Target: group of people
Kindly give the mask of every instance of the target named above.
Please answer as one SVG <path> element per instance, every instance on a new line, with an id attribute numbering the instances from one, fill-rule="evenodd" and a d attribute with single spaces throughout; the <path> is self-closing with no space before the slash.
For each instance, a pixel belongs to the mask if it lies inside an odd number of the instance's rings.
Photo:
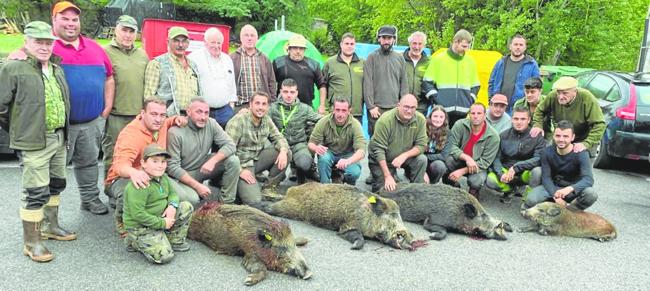
<path id="1" fill-rule="evenodd" d="M 24 47 L 10 55 L 11 60 L 0 68 L 0 105 L 0 126 L 10 129 L 10 145 L 20 156 L 23 174 L 24 203 L 20 211 L 24 233 L 24 254 L 41 263 L 54 259 L 40 239 L 75 240 L 76 234 L 62 228 L 57 221 L 61 193 L 66 187 L 65 165 L 72 163 L 81 198 L 81 208 L 95 214 L 108 214 L 108 208 L 99 198 L 97 158 L 101 144 L 104 155 L 104 192 L 115 209 L 116 227 L 130 251 L 141 251 L 150 262 L 166 263 L 178 252 L 190 249 L 185 240 L 193 209 L 207 199 L 256 206 L 264 199 L 278 199 L 277 189 L 289 167 L 298 184 L 310 179 L 326 183 L 337 181 L 355 185 L 361 174 L 361 162 L 367 155 L 372 191 L 396 189 L 398 169 L 402 169 L 410 182 L 457 184 L 466 175 L 470 193 L 477 197 L 482 184 L 501 192 L 506 203 L 522 182 L 532 187 L 524 204 L 527 208 L 550 198 L 578 209 L 588 208 L 596 200 L 587 149 L 597 144 L 604 130 L 603 118 L 595 98 L 588 91 L 578 88 L 576 79 L 560 78 L 549 97 L 541 96 L 542 84 L 536 62 L 525 53 L 526 41 L 520 34 L 511 39 L 510 53 L 497 63 L 491 76 L 489 109 L 475 100 L 480 87 L 475 61 L 466 54 L 473 39 L 469 31 L 458 30 L 448 51 L 430 58 L 424 51 L 427 36 L 419 31 L 408 36 L 409 48 L 402 55 L 392 51 L 397 39 L 397 27 L 386 25 L 378 29 L 376 37 L 381 46 L 364 60 L 355 54 L 355 36 L 349 33 L 342 35 L 339 53 L 327 60 L 322 70 L 317 62 L 305 56 L 307 40 L 298 34 L 288 41 L 287 55 L 271 61 L 256 48 L 257 30 L 249 24 L 240 30 L 241 47 L 229 55 L 222 52 L 223 34 L 214 27 L 204 33 L 204 47 L 188 54 L 189 32 L 183 27 L 171 27 L 168 32 L 168 52 L 149 61 L 147 54 L 133 44 L 139 28 L 135 18 L 124 14 L 116 21 L 114 41 L 103 47 L 80 34 L 80 8 L 65 0 L 54 5 L 51 25 L 37 20 L 26 25 Z M 365 140 L 361 123 L 364 104 L 368 111 L 370 141 Z M 548 147 L 544 135 L 553 137 L 554 145 Z M 320 92 L 320 102 L 315 102 L 314 86 Z"/>

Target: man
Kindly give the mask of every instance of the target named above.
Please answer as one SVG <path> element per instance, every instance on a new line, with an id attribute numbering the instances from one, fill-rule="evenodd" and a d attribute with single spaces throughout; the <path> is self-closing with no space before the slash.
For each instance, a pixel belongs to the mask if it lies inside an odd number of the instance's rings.
<path id="1" fill-rule="evenodd" d="M 368 160 L 369 168 L 373 178 L 372 191 L 376 192 L 383 188 L 388 191 L 395 191 L 396 183 L 394 177 L 398 168 L 404 168 L 408 179 L 413 183 L 423 183 L 427 165 L 427 158 L 423 153 L 428 140 L 426 134 L 426 118 L 417 111 L 417 98 L 411 94 L 406 94 L 399 102 L 397 108 L 388 111 L 381 115 L 376 125 L 376 130 L 369 143 L 369 155 Z"/>
<path id="2" fill-rule="evenodd" d="M 503 132 L 511 127 L 511 118 L 508 113 L 505 113 L 506 109 L 508 106 L 508 101 L 506 96 L 502 94 L 496 94 L 489 100 L 489 107 L 487 110 L 486 119 L 489 125 L 490 125 L 499 133 Z"/>
<path id="3" fill-rule="evenodd" d="M 408 93 L 408 78 L 405 67 L 404 57 L 393 51 L 393 46 L 396 42 L 397 34 L 397 27 L 390 25 L 383 25 L 377 32 L 377 39 L 380 45 L 378 49 L 369 54 L 363 68 L 363 90 L 364 100 L 368 113 L 368 132 L 372 137 L 374 130 L 374 126 L 378 119 L 383 113 L 396 107 L 400 98 Z"/>
<path id="4" fill-rule="evenodd" d="M 524 82 L 530 78 L 540 76 L 538 65 L 534 58 L 526 54 L 527 42 L 524 36 L 520 34 L 516 34 L 510 39 L 509 46 L 510 54 L 505 56 L 496 63 L 490 75 L 488 86 L 488 95 L 491 97 L 498 93 L 500 93 L 508 97 L 508 104 L 513 104 L 524 97 Z M 508 106 L 506 111 L 509 115 L 512 111 L 513 106 Z"/>
<path id="5" fill-rule="evenodd" d="M 470 106 L 470 114 L 469 118 L 459 120 L 452 128 L 450 137 L 448 142 L 451 143 L 451 150 L 446 162 L 447 167 L 450 173 L 442 180 L 447 184 L 458 185 L 461 177 L 466 176 L 470 194 L 479 199 L 479 191 L 485 180 L 487 175 L 487 170 L 494 160 L 499 149 L 499 134 L 485 121 L 486 109 L 482 103 L 475 103 Z"/>
<path id="6" fill-rule="evenodd" d="M 237 95 L 235 83 L 233 63 L 229 56 L 221 51 L 224 39 L 223 35 L 219 29 L 212 27 L 206 30 L 204 34 L 204 48 L 193 52 L 189 54 L 188 58 L 195 63 L 198 71 L 199 82 L 203 96 L 210 106 L 210 117 L 214 118 L 222 128 L 225 128 L 227 122 L 231 119 L 234 114 L 233 109 L 237 100 Z"/>
<path id="7" fill-rule="evenodd" d="M 326 84 L 318 62 L 308 57 L 305 57 L 305 51 L 307 47 L 307 40 L 301 35 L 296 34 L 289 39 L 287 51 L 288 55 L 276 58 L 273 62 L 273 67 L 278 85 L 286 79 L 292 78 L 298 85 L 299 94 L 298 99 L 309 106 L 312 106 L 314 95 L 314 86 L 319 87 L 320 101 L 318 111 L 321 115 L 326 112 L 325 101 L 327 95 L 326 88 Z"/>
<path id="8" fill-rule="evenodd" d="M 473 58 L 466 54 L 472 41 L 472 36 L 467 30 L 461 29 L 455 35 L 450 48 L 444 53 L 438 54 L 432 58 L 423 79 L 422 86 L 422 91 L 428 99 L 443 106 L 448 114 L 449 118 L 449 125 L 453 126 L 457 120 L 465 118 L 471 105 L 475 103 L 480 86 L 478 75 L 477 66 Z"/>
<path id="9" fill-rule="evenodd" d="M 430 103 L 426 96 L 422 94 L 421 85 L 425 72 L 429 64 L 429 58 L 424 51 L 427 41 L 427 35 L 417 30 L 408 37 L 409 48 L 403 53 L 407 70 L 408 93 L 412 94 L 418 98 L 418 111 L 426 116 L 428 107 Z"/>
<path id="10" fill-rule="evenodd" d="M 348 98 L 351 109 L 351 115 L 360 122 L 362 121 L 363 111 L 363 97 L 362 93 L 364 60 L 358 57 L 355 51 L 355 38 L 353 34 L 348 32 L 343 35 L 340 42 L 340 50 L 338 54 L 329 58 L 326 62 L 323 69 L 323 73 L 327 87 L 327 109 L 331 110 L 336 96 L 340 96 Z"/>
<path id="11" fill-rule="evenodd" d="M 593 147 L 599 143 L 604 133 L 606 127 L 603 114 L 597 99 L 587 89 L 577 88 L 578 82 L 575 78 L 566 76 L 561 78 L 553 84 L 553 90 L 537 107 L 533 117 L 533 128 L 530 135 L 534 137 L 543 133 L 543 121 L 545 116 L 550 116 L 552 126 L 557 127 L 558 120 L 566 120 L 572 123 L 573 127 L 573 133 L 575 136 L 574 143 L 572 147 L 575 152 L 579 152 Z"/>
<path id="12" fill-rule="evenodd" d="M 355 185 L 361 173 L 361 166 L 359 162 L 365 157 L 365 153 L 366 143 L 360 122 L 351 116 L 350 111 L 351 107 L 349 99 L 344 97 L 335 97 L 333 101 L 333 112 L 327 115 L 318 121 L 310 137 L 308 145 L 309 149 L 318 155 L 318 166 L 321 183 L 332 183 L 332 168 L 334 167 L 338 170 L 343 172 L 343 181 L 348 184 Z"/>
<path id="13" fill-rule="evenodd" d="M 511 203 L 511 195 L 514 191 L 513 187 L 519 185 L 528 185 L 527 190 L 540 185 L 541 181 L 540 155 L 546 144 L 544 139 L 541 135 L 534 138 L 529 135 L 530 129 L 530 113 L 526 107 L 515 107 L 513 112 L 512 121 L 512 128 L 505 131 L 500 134 L 500 143 L 498 152 L 492 166 L 492 170 L 488 175 L 486 182 L 487 187 L 503 193 L 501 201 L 506 204 Z"/>
<path id="14" fill-rule="evenodd" d="M 542 178 L 542 185 L 534 188 L 527 196 L 527 200 L 523 206 L 526 208 L 532 207 L 539 203 L 549 200 L 554 201 L 559 204 L 565 206 L 572 210 L 584 210 L 591 206 L 597 199 L 597 195 L 593 187 L 594 183 L 591 162 L 587 151 L 574 151 L 575 144 L 573 142 L 575 136 L 571 122 L 563 120 L 558 122 L 555 128 L 553 137 L 555 145 L 546 147 L 542 152 L 541 156 Z"/>
<path id="15" fill-rule="evenodd" d="M 198 73 L 198 69 L 195 63 L 186 57 L 185 53 L 189 45 L 189 35 L 187 30 L 183 27 L 174 26 L 169 29 L 168 34 L 168 53 L 159 56 L 150 61 L 146 67 L 145 76 L 145 81 L 144 96 L 158 96 L 167 102 L 167 114 L 170 115 L 184 114 L 189 102 L 192 97 L 201 95 Z"/>
<path id="16" fill-rule="evenodd" d="M 289 78 L 284 80 L 281 85 L 281 98 L 272 104 L 269 113 L 270 118 L 278 129 L 284 136 L 288 143 L 292 155 L 291 162 L 295 167 L 298 183 L 303 183 L 307 177 L 316 177 L 313 167 L 312 166 L 314 158 L 308 147 L 308 133 L 311 132 L 315 124 L 320 120 L 321 116 L 313 111 L 310 106 L 299 101 L 297 97 L 300 93 L 298 84 L 294 80 Z"/>
<path id="17" fill-rule="evenodd" d="M 234 67 L 234 75 L 236 79 L 238 100 L 235 105 L 235 112 L 243 108 L 248 108 L 248 104 L 255 91 L 261 91 L 265 92 L 271 96 L 270 102 L 274 102 L 277 94 L 277 85 L 272 64 L 269 59 L 256 48 L 256 44 L 258 40 L 258 36 L 256 28 L 249 24 L 245 24 L 240 31 L 240 35 L 241 47 L 230 54 Z"/>
<path id="18" fill-rule="evenodd" d="M 520 107 L 524 107 L 528 109 L 531 117 L 530 121 L 532 126 L 532 118 L 535 111 L 537 107 L 547 96 L 541 94 L 542 90 L 543 83 L 541 79 L 537 77 L 534 77 L 529 79 L 524 83 L 525 97 L 517 100 L 513 108 Z M 551 130 L 550 117 L 544 115 L 542 124 L 543 124 L 544 135 L 547 141 L 552 142 L 552 137 L 553 135 Z"/>
<path id="19" fill-rule="evenodd" d="M 10 148 L 16 150 L 21 161 L 23 196 L 24 203 L 19 212 L 23 227 L 24 244 L 23 253 L 36 262 L 49 262 L 55 257 L 41 242 L 41 237 L 65 241 L 76 239 L 76 235 L 61 228 L 58 223 L 58 209 L 61 192 L 66 188 L 66 132 L 69 128 L 68 119 L 70 111 L 69 94 L 63 71 L 54 61 L 52 55 L 53 43 L 56 38 L 52 33 L 51 27 L 45 22 L 36 21 L 28 23 L 24 29 L 25 39 L 24 50 L 28 57 L 24 60 L 13 60 L 6 63 L 0 68 L 0 109 L 0 126 L 9 130 Z M 40 230 L 41 222 L 45 222 L 47 226 Z"/>
<path id="20" fill-rule="evenodd" d="M 191 101 L 187 112 L 188 116 L 188 126 L 170 128 L 168 135 L 167 148 L 171 157 L 168 163 L 167 172 L 169 176 L 178 180 L 182 191 L 177 191 L 181 200 L 188 201 L 197 207 L 200 201 L 212 196 L 227 203 L 233 203 L 235 199 L 239 172 L 239 160 L 235 154 L 235 144 L 215 120 L 209 117 L 210 111 L 208 101 L 200 98 L 196 98 Z M 221 192 L 202 183 L 209 179 L 220 182 Z M 214 144 L 218 149 L 215 153 L 210 153 L 211 148 Z"/>
<path id="21" fill-rule="evenodd" d="M 142 170 L 140 164 L 143 159 L 143 150 L 148 144 L 156 143 L 166 148 L 168 129 L 175 125 L 180 126 L 184 126 L 187 122 L 186 117 L 176 116 L 167 118 L 167 105 L 166 101 L 156 96 L 146 98 L 140 114 L 121 131 L 116 141 L 113 158 L 113 163 L 104 182 L 110 193 L 116 200 L 116 207 L 115 214 L 117 231 L 121 236 L 124 232 L 122 221 L 123 201 L 124 189 L 130 181 L 136 189 L 147 187 L 150 179 L 149 175 Z M 173 180 L 172 183 L 176 184 Z"/>
<path id="22" fill-rule="evenodd" d="M 268 169 L 269 177 L 265 189 L 277 187 L 284 179 L 287 162 L 290 158 L 289 146 L 284 136 L 280 133 L 267 113 L 269 105 L 270 96 L 264 92 L 255 92 L 249 104 L 251 109 L 247 112 L 235 115 L 226 128 L 226 132 L 236 143 L 236 154 L 240 161 L 241 169 L 237 189 L 237 194 L 242 203 L 249 205 L 256 206 L 261 202 L 262 187 L 256 180 L 255 175 Z M 273 147 L 265 147 L 269 139 Z"/>
<path id="23" fill-rule="evenodd" d="M 115 38 L 108 44 L 104 48 L 113 65 L 115 84 L 115 96 L 112 109 L 106 120 L 106 126 L 102 141 L 104 169 L 104 175 L 105 177 L 112 164 L 112 159 L 115 142 L 121 130 L 139 114 L 142 108 L 144 97 L 144 74 L 149 58 L 144 50 L 134 45 L 138 30 L 138 25 L 136 21 L 133 17 L 126 15 L 122 15 L 117 19 L 115 30 Z M 115 208 L 115 202 L 114 197 L 109 197 L 110 206 Z M 105 189 L 104 193 L 108 195 L 108 191 Z"/>

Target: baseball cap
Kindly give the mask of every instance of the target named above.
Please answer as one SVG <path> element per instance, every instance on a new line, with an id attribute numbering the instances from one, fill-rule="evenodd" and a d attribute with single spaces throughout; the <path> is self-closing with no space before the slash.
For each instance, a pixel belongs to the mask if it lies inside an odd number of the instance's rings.
<path id="1" fill-rule="evenodd" d="M 137 21 L 132 17 L 128 15 L 121 15 L 116 22 L 116 25 L 122 25 L 122 26 L 131 28 L 137 31 L 138 29 Z"/>
<path id="2" fill-rule="evenodd" d="M 171 27 L 168 32 L 168 38 L 169 40 L 173 39 L 178 36 L 184 36 L 188 38 L 189 38 L 189 35 L 187 29 L 183 27 L 177 26 L 173 26 L 175 27 Z"/>
<path id="3" fill-rule="evenodd" d="M 560 78 L 553 84 L 552 89 L 555 90 L 565 90 L 575 88 L 577 87 L 578 83 L 577 79 L 574 78 L 569 76 L 564 76 Z"/>
<path id="4" fill-rule="evenodd" d="M 81 12 L 81 11 L 77 6 L 72 3 L 68 1 L 64 1 L 56 3 L 52 10 L 52 16 L 54 16 L 58 13 L 60 13 L 68 9 L 74 9 L 79 15 Z"/>
<path id="5" fill-rule="evenodd" d="M 58 39 L 52 33 L 52 27 L 48 24 L 42 21 L 32 21 L 25 26 L 24 33 L 28 37 L 36 39 L 48 39 L 53 40 Z"/>
<path id="6" fill-rule="evenodd" d="M 396 37 L 397 32 L 397 28 L 395 26 L 391 25 L 385 25 L 380 27 L 377 33 L 377 37 L 385 36 L 389 36 Z"/>
<path id="7" fill-rule="evenodd" d="M 499 103 L 503 104 L 508 105 L 508 99 L 505 95 L 501 94 L 494 94 L 490 100 L 490 103 L 496 104 Z"/>
<path id="8" fill-rule="evenodd" d="M 158 144 L 154 143 L 145 147 L 143 157 L 144 159 L 155 156 L 166 156 L 164 157 L 169 158 L 171 157 L 167 151 L 161 146 Z"/>
<path id="9" fill-rule="evenodd" d="M 306 48 L 307 46 L 307 41 L 304 36 L 300 35 L 301 34 L 296 34 L 289 39 L 288 43 L 288 47 L 295 47 Z"/>

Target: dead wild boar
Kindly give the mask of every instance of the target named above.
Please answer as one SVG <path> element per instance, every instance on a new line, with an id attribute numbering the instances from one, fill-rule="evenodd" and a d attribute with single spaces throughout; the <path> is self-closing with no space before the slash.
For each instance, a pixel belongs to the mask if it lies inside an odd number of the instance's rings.
<path id="1" fill-rule="evenodd" d="M 422 222 L 425 229 L 431 232 L 430 239 L 441 240 L 447 236 L 447 229 L 465 234 L 500 240 L 506 240 L 505 231 L 511 231 L 511 227 L 506 223 L 493 217 L 487 213 L 478 200 L 467 192 L 461 189 L 442 184 L 405 183 L 398 184 L 395 191 L 389 192 L 383 190 L 379 192 L 380 196 L 394 200 L 399 206 L 402 218 L 406 221 L 413 222 Z"/>
<path id="2" fill-rule="evenodd" d="M 419 243 L 412 247 L 413 235 L 403 224 L 397 204 L 392 200 L 379 197 L 369 192 L 360 190 L 351 185 L 335 184 L 322 184 L 313 182 L 289 188 L 283 200 L 277 202 L 264 205 L 264 209 L 270 214 L 303 221 L 313 225 L 336 231 L 343 238 L 352 243 L 352 249 L 362 249 L 365 243 L 364 237 L 376 239 L 395 248 L 402 249 L 412 249 L 420 244 Z"/>
<path id="3" fill-rule="evenodd" d="M 590 238 L 603 242 L 612 240 L 617 237 L 617 232 L 614 226 L 608 221 L 600 215 L 580 210 L 572 210 L 553 202 L 544 202 L 521 212 L 524 217 L 532 221 L 533 225 L 519 230 L 522 232 L 530 232 L 535 231 L 542 235 L 563 236 L 567 236 L 581 238 Z"/>
<path id="4" fill-rule="evenodd" d="M 216 202 L 208 202 L 193 214 L 192 223 L 189 229 L 189 238 L 203 243 L 218 253 L 233 256 L 243 256 L 242 266 L 250 273 L 245 280 L 245 285 L 253 285 L 265 279 L 267 269 L 296 276 L 303 279 L 309 279 L 312 275 L 303 256 L 297 247 L 289 225 L 285 222 L 277 220 L 262 211 L 247 206 L 239 205 L 220 204 Z"/>

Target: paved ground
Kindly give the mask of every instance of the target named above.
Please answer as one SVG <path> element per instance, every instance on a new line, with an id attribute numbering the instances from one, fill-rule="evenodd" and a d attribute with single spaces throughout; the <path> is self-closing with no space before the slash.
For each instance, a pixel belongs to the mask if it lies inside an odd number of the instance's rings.
<path id="1" fill-rule="evenodd" d="M 650 261 L 648 255 L 650 204 L 650 167 L 646 164 L 636 164 L 631 172 L 595 170 L 596 185 L 600 199 L 591 209 L 611 220 L 618 228 L 619 238 L 607 244 L 585 239 L 544 237 L 531 233 L 511 233 L 508 241 L 474 240 L 462 235 L 452 234 L 444 241 L 434 242 L 415 252 L 397 251 L 373 241 L 368 242 L 362 251 L 352 251 L 349 244 L 331 232 L 298 222 L 290 221 L 294 233 L 308 237 L 312 240 L 302 251 L 314 273 L 313 279 L 306 281 L 272 272 L 267 279 L 253 288 L 242 285 L 247 272 L 240 266 L 241 258 L 218 255 L 199 243 L 191 241 L 191 252 L 178 254 L 172 263 L 162 266 L 149 265 L 138 253 L 128 253 L 114 233 L 112 215 L 96 216 L 79 210 L 79 198 L 73 176 L 69 175 L 69 186 L 62 199 L 62 223 L 78 233 L 80 239 L 70 242 L 47 242 L 47 246 L 56 254 L 55 261 L 45 264 L 34 263 L 21 254 L 22 230 L 18 215 L 20 188 L 20 173 L 14 160 L 4 161 L 0 161 L 0 193 L 4 194 L 0 219 L 6 236 L 0 242 L 1 267 L 0 290 L 159 290 L 166 289 L 195 290 L 380 290 L 464 289 L 501 290 L 543 289 L 554 290 L 616 289 L 620 290 L 647 289 L 650 282 Z M 518 227 L 526 223 L 518 214 L 518 200 L 508 207 L 499 203 L 496 197 L 483 193 L 482 202 L 492 214 Z M 428 233 L 419 225 L 407 224 L 417 237 L 426 238 Z"/>

